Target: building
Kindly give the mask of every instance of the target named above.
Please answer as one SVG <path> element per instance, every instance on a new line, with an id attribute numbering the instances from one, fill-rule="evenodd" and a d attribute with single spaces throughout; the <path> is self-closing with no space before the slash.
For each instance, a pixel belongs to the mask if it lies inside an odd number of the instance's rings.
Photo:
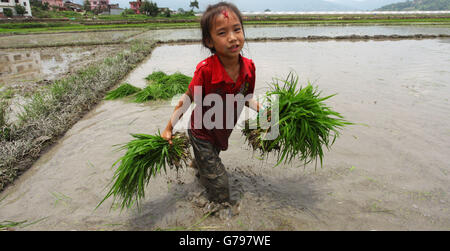
<path id="1" fill-rule="evenodd" d="M 48 3 L 49 7 L 52 7 L 50 8 L 55 9 L 56 7 L 61 8 L 65 7 L 64 6 L 64 4 L 63 0 L 42 0 L 42 4 Z"/>
<path id="2" fill-rule="evenodd" d="M 12 10 L 13 11 L 13 15 L 17 15 L 15 11 L 14 6 L 17 4 L 19 4 L 25 7 L 26 12 L 25 12 L 24 16 L 28 16 L 30 17 L 32 16 L 30 2 L 29 4 L 29 0 L 0 0 L 0 18 L 1 18 L 5 17 L 4 12 L 3 14 L 5 8 L 8 8 Z"/>
<path id="3" fill-rule="evenodd" d="M 109 0 L 89 0 L 90 4 L 91 10 L 97 9 L 98 10 L 109 10 Z"/>
<path id="4" fill-rule="evenodd" d="M 83 6 L 79 4 L 74 3 L 69 1 L 65 1 L 64 4 L 64 8 L 67 10 L 69 10 L 77 12 L 82 12 L 83 10 Z"/>
<path id="5" fill-rule="evenodd" d="M 141 6 L 142 2 L 141 0 L 136 0 L 138 1 L 129 2 L 130 6 L 130 7 L 135 13 L 136 14 L 140 14 L 140 10 L 139 10 Z"/>
<path id="6" fill-rule="evenodd" d="M 109 12 L 110 15 L 120 15 L 124 10 L 124 9 L 119 7 L 119 4 L 112 4 L 108 7 L 110 7 Z"/>
<path id="7" fill-rule="evenodd" d="M 109 6 L 108 4 L 108 9 L 104 9 L 103 11 L 98 14 L 102 15 L 120 15 L 124 10 L 124 9 L 119 7 L 119 4 L 110 4 Z"/>

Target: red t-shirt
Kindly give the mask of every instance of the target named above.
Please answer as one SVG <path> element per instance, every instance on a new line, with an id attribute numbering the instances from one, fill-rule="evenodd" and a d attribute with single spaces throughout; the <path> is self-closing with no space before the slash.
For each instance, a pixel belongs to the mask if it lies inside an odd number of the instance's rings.
<path id="1" fill-rule="evenodd" d="M 228 147 L 228 139 L 243 109 L 245 102 L 254 94 L 255 80 L 255 66 L 252 60 L 244 57 L 240 55 L 240 72 L 236 82 L 233 81 L 224 68 L 217 55 L 213 55 L 202 61 L 197 66 L 192 81 L 188 87 L 196 104 L 191 116 L 190 129 L 193 136 L 211 143 L 221 150 L 226 150 Z M 222 105 L 210 101 L 212 100 L 222 101 Z M 238 98 L 230 99 L 234 97 L 239 94 L 243 94 Z M 222 120 L 215 120 L 220 118 L 222 114 Z"/>

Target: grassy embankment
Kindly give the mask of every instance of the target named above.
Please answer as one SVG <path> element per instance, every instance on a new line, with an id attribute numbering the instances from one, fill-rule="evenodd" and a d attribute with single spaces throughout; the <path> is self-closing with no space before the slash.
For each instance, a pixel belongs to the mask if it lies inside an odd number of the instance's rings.
<path id="1" fill-rule="evenodd" d="M 125 16 L 117 16 L 101 16 L 95 19 L 87 19 L 75 18 L 63 20 L 59 19 L 41 19 L 38 21 L 25 21 L 21 22 L 17 20 L 13 22 L 4 22 L 0 23 L 0 34 L 23 34 L 39 32 L 91 31 L 98 30 L 133 29 L 153 29 L 176 28 L 194 28 L 199 27 L 199 17 L 191 17 L 151 18 L 140 15 Z M 358 25 L 367 24 L 392 25 L 415 24 L 450 24 L 450 15 L 441 15 L 317 15 L 311 16 L 303 15 L 281 16 L 249 16 L 244 18 L 244 24 L 251 25 L 349 25 L 353 24 Z"/>
<path id="2" fill-rule="evenodd" d="M 0 98 L 0 192 L 24 171 L 28 169 L 44 150 L 60 137 L 88 111 L 102 99 L 107 91 L 125 77 L 127 73 L 150 54 L 157 43 L 136 42 L 131 43 L 129 49 L 119 53 L 113 57 L 107 58 L 100 64 L 89 66 L 68 77 L 55 81 L 51 84 L 41 89 L 28 98 L 26 104 L 22 107 L 23 111 L 18 115 L 18 119 L 14 121 L 9 121 L 9 111 L 8 99 Z"/>

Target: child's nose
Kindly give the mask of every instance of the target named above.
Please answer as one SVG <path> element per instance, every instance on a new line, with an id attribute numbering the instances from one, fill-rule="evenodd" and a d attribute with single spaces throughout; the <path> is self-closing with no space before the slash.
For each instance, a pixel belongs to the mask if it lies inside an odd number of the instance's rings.
<path id="1" fill-rule="evenodd" d="M 233 33 L 235 32 L 230 32 L 229 41 L 232 42 L 230 41 L 235 41 L 237 39 L 235 34 Z"/>

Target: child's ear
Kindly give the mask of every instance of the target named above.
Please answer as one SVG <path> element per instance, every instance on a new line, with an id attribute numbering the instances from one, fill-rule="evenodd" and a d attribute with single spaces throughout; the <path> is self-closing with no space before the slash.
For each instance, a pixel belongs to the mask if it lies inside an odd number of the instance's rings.
<path id="1" fill-rule="evenodd" d="M 211 40 L 212 39 L 206 39 L 206 44 L 208 48 L 212 49 L 213 48 L 213 44 Z"/>

